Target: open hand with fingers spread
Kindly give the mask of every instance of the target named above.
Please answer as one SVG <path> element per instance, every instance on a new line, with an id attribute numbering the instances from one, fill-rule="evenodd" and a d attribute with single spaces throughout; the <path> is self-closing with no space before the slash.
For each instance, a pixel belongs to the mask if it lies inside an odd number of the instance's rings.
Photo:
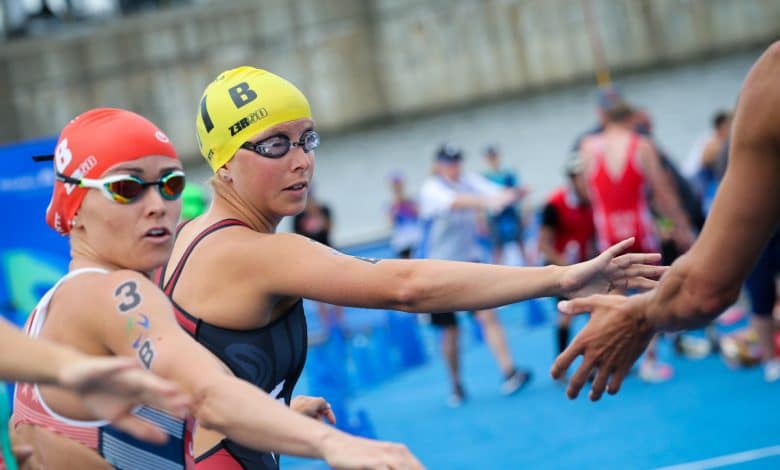
<path id="1" fill-rule="evenodd" d="M 633 365 L 649 344 L 654 332 L 644 318 L 641 307 L 647 294 L 630 297 L 615 295 L 600 295 L 559 302 L 558 307 L 561 312 L 568 315 L 590 312 L 591 316 L 586 326 L 579 333 L 565 351 L 558 356 L 551 369 L 551 375 L 557 379 L 564 376 L 571 365 L 578 356 L 583 355 L 582 363 L 569 382 L 567 392 L 568 398 L 575 399 L 593 370 L 597 373 L 591 387 L 590 399 L 594 401 L 599 400 L 605 389 L 611 394 L 616 394 L 619 390 L 623 380 Z"/>
<path id="2" fill-rule="evenodd" d="M 609 247 L 598 256 L 590 260 L 565 267 L 566 270 L 561 281 L 561 285 L 563 297 L 571 298 L 582 297 L 594 294 L 603 294 L 630 289 L 648 290 L 656 286 L 658 280 L 669 267 L 648 264 L 660 262 L 661 254 L 633 253 L 620 255 L 634 244 L 634 238 L 629 238 Z"/>

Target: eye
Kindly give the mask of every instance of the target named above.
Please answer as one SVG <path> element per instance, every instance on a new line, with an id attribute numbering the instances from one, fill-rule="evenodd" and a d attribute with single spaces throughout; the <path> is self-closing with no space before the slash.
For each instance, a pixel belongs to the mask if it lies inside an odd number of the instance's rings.
<path id="1" fill-rule="evenodd" d="M 124 179 L 110 183 L 108 183 L 107 188 L 110 192 L 124 199 L 130 200 L 138 196 L 143 190 L 142 184 L 134 179 L 128 178 L 129 179 Z"/>

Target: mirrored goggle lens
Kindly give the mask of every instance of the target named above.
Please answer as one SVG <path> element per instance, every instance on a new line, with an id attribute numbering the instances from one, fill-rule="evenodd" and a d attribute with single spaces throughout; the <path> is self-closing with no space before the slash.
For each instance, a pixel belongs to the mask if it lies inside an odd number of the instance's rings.
<path id="1" fill-rule="evenodd" d="M 172 200 L 178 198 L 182 193 L 186 185 L 186 180 L 184 175 L 178 174 L 170 174 L 162 179 L 160 183 L 160 193 L 164 198 Z"/>
<path id="2" fill-rule="evenodd" d="M 128 203 L 139 197 L 142 193 L 144 189 L 142 182 L 132 178 L 128 178 L 106 184 L 106 188 L 111 194 L 114 200 L 121 203 Z"/>

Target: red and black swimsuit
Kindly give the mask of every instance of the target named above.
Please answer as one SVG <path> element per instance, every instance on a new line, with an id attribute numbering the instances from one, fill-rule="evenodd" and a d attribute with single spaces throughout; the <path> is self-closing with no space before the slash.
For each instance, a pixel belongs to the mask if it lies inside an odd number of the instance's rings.
<path id="1" fill-rule="evenodd" d="M 219 327 L 206 322 L 181 308 L 173 298 L 173 293 L 185 264 L 198 243 L 210 234 L 225 228 L 237 226 L 247 227 L 243 222 L 233 219 L 226 219 L 212 225 L 196 236 L 182 256 L 168 282 L 164 282 L 167 265 L 159 272 L 158 283 L 173 303 L 177 320 L 182 327 L 200 343 L 224 362 L 236 376 L 257 386 L 276 399 L 282 399 L 289 407 L 293 389 L 303 369 L 307 352 L 307 327 L 303 308 L 300 300 L 278 319 L 264 327 L 248 330 L 237 330 Z M 279 469 L 279 454 L 256 451 L 242 446 L 228 439 L 223 439 L 219 444 L 196 459 L 198 470 L 225 469 Z"/>

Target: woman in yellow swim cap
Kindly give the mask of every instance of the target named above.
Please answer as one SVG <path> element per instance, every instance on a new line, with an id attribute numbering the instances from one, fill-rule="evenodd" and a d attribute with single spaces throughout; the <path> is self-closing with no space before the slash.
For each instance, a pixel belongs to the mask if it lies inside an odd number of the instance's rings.
<path id="1" fill-rule="evenodd" d="M 383 260 L 354 258 L 295 234 L 275 233 L 282 218 L 304 211 L 315 164 L 314 152 L 320 142 L 307 98 L 293 84 L 275 74 L 249 66 L 223 72 L 204 90 L 196 118 L 197 134 L 201 153 L 214 171 L 212 204 L 206 212 L 181 228 L 172 255 L 158 282 L 176 306 L 178 323 L 216 355 L 237 375 L 309 416 L 333 418 L 323 398 L 292 399 L 292 392 L 306 359 L 307 334 L 301 298 L 308 298 L 331 304 L 419 312 L 441 312 L 488 308 L 538 296 L 574 296 L 607 291 L 610 286 L 651 287 L 663 269 L 641 263 L 658 261 L 656 255 L 624 255 L 622 260 L 614 258 L 632 242 L 619 243 L 591 261 L 564 267 L 523 268 L 433 260 Z M 232 462 L 230 468 L 276 468 L 276 455 L 255 453 L 214 432 L 197 432 L 194 450 L 205 470 Z M 496 202 L 464 198 L 452 201 L 454 207 L 478 207 Z M 365 462 L 370 469 L 383 464 L 384 455 Z M 415 461 L 404 448 L 401 467 Z"/>

